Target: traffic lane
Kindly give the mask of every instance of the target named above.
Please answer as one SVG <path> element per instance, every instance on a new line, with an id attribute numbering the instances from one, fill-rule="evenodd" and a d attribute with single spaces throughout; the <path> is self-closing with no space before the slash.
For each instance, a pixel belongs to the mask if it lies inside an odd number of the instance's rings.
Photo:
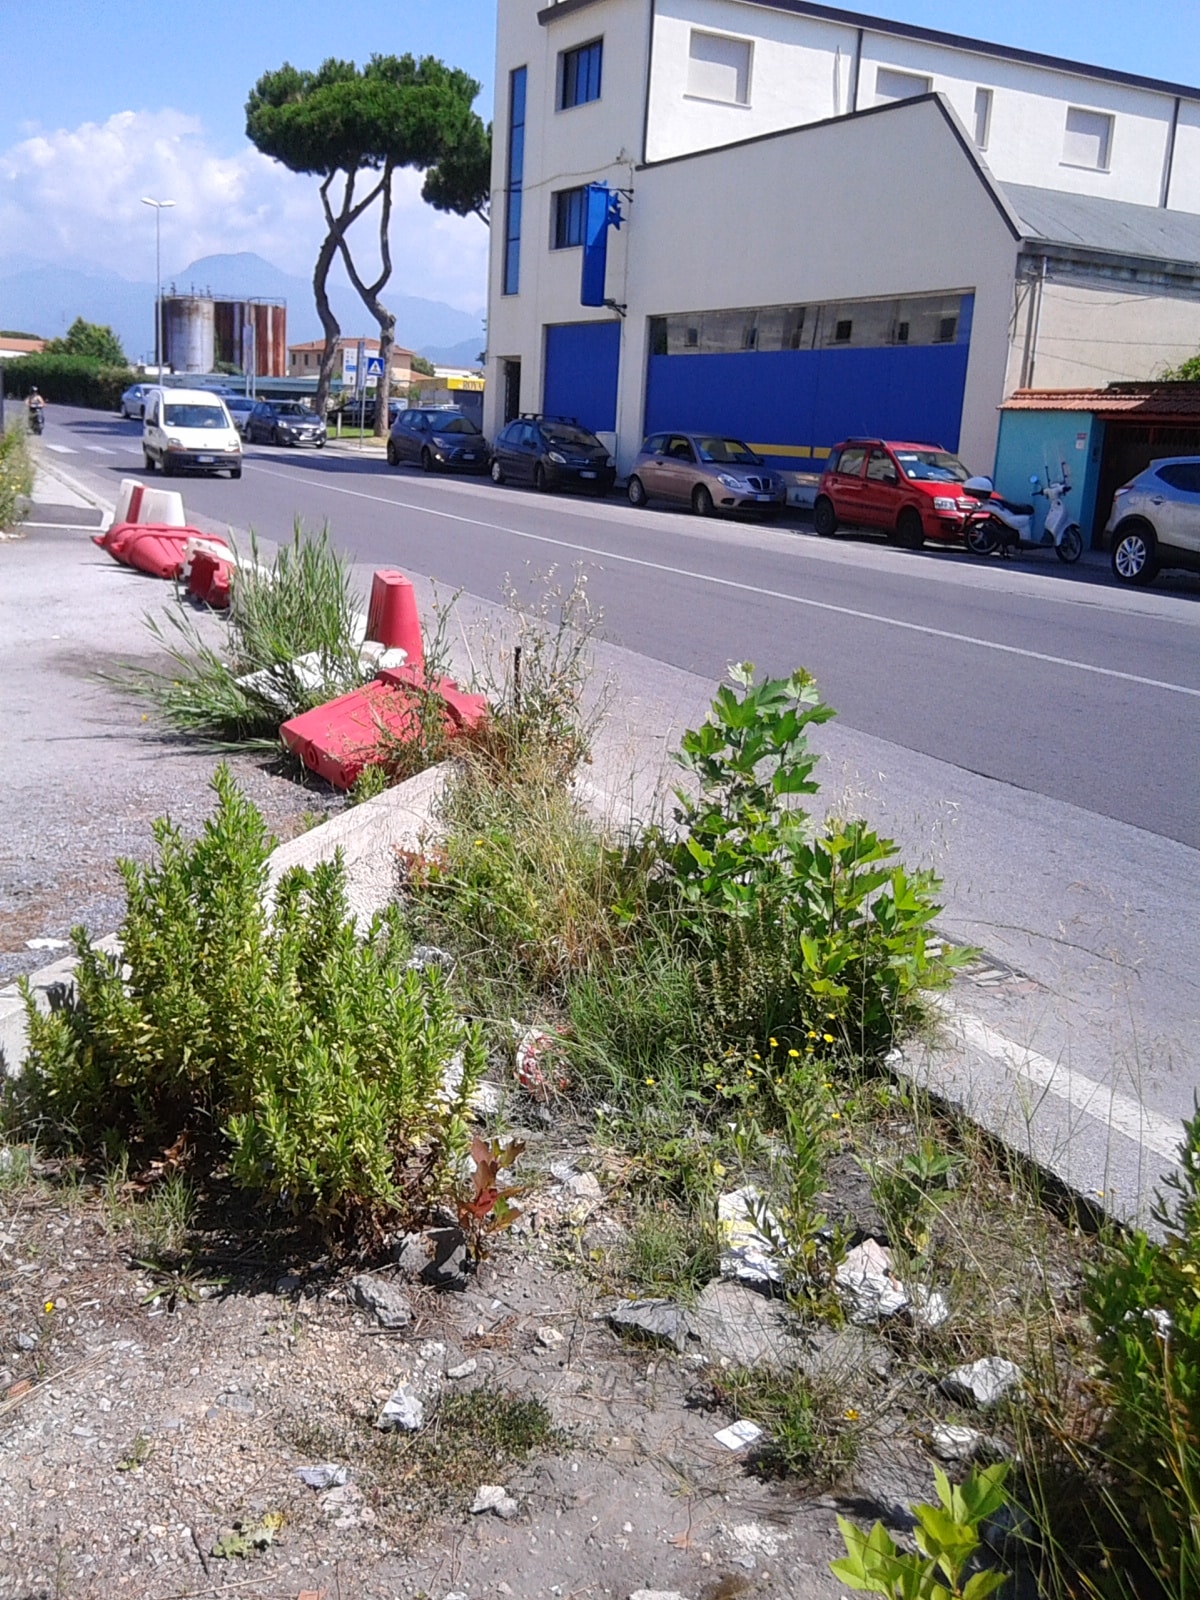
<path id="1" fill-rule="evenodd" d="M 823 691 L 849 725 L 976 773 L 1083 807 L 1193 846 L 1200 843 L 1193 780 L 1177 752 L 1200 746 L 1200 699 L 1004 652 L 934 632 L 923 635 L 864 617 L 811 608 L 811 595 L 791 595 L 696 571 L 670 570 L 594 545 L 585 556 L 593 598 L 606 609 L 605 635 L 628 649 L 710 678 L 721 677 L 729 660 L 753 655 L 764 669 L 783 672 L 803 663 L 819 677 Z M 505 578 L 530 562 L 529 546 L 573 557 L 580 540 L 551 543 L 478 516 L 416 505 L 402 479 L 391 492 L 359 489 L 323 501 L 342 543 L 367 561 L 402 561 L 454 587 L 498 599 Z M 1122 626 L 1142 634 L 1141 651 L 1152 646 L 1160 632 L 1157 619 L 1088 609 L 1085 616 L 1048 617 L 1035 605 L 1020 626 L 1054 629 L 1052 639 L 1039 632 L 1036 643 L 1085 647 L 1092 641 L 1080 630 L 1103 623 L 1100 655 L 1127 647 Z M 998 620 L 982 608 L 979 591 L 963 591 L 964 603 L 991 625 Z M 540 497 L 531 508 L 541 518 L 554 514 Z M 1011 635 L 1015 630 L 1011 616 L 998 619 Z M 318 499 L 320 478 L 306 478 Z M 785 574 L 796 585 L 794 561 Z"/>

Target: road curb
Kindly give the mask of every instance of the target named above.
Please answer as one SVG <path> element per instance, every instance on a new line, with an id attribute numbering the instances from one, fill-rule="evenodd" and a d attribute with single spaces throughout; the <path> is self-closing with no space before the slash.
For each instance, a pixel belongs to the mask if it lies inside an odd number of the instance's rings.
<path id="1" fill-rule="evenodd" d="M 115 511 L 115 501 L 103 499 L 56 461 L 50 462 L 46 460 L 44 453 L 39 452 L 36 462 L 37 471 L 44 476 L 56 481 L 71 492 L 79 496 L 95 509 L 111 517 Z"/>

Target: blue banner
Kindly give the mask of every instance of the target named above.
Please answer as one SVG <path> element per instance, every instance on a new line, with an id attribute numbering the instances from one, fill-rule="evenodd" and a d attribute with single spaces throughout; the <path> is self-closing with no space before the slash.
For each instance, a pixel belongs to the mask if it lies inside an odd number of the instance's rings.
<path id="1" fill-rule="evenodd" d="M 623 219 L 620 204 L 620 197 L 603 184 L 587 185 L 585 222 L 581 280 L 581 305 L 599 307 L 606 303 L 607 236 L 609 227 L 619 228 Z"/>

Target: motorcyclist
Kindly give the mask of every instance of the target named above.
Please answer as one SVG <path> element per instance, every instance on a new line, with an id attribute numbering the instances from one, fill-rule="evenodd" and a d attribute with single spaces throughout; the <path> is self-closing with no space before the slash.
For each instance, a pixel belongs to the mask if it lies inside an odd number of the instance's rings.
<path id="1" fill-rule="evenodd" d="M 26 402 L 27 410 L 31 412 L 38 410 L 44 410 L 45 403 L 36 386 L 31 386 Z"/>

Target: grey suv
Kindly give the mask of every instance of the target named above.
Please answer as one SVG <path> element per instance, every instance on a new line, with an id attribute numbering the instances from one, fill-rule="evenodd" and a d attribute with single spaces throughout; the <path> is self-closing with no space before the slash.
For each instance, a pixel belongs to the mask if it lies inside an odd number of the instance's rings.
<path id="1" fill-rule="evenodd" d="M 1112 572 L 1118 581 L 1141 586 L 1152 582 L 1162 568 L 1178 567 L 1200 572 L 1200 456 L 1154 460 L 1142 473 L 1116 491 L 1106 530 L 1112 541 Z"/>

